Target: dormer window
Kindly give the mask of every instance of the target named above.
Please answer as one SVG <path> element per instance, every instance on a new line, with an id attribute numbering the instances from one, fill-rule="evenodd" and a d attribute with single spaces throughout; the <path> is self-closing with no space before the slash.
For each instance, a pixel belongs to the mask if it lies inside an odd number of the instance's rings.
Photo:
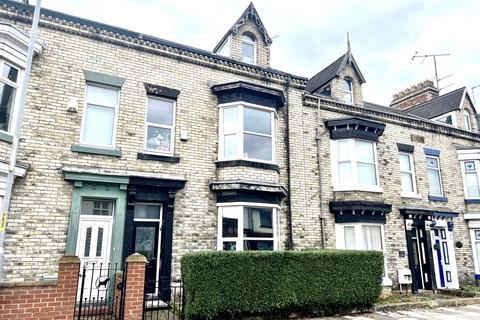
<path id="1" fill-rule="evenodd" d="M 242 48 L 241 46 L 242 54 L 242 61 L 248 63 L 252 64 L 256 64 L 255 57 L 256 50 L 256 46 L 255 37 L 250 34 L 246 33 L 242 35 Z"/>
<path id="2" fill-rule="evenodd" d="M 353 104 L 352 103 L 354 102 L 353 95 L 353 91 L 352 84 L 351 80 L 347 79 L 344 79 L 343 82 L 344 101 L 344 102 Z"/>
<path id="3" fill-rule="evenodd" d="M 468 112 L 467 111 L 463 111 L 464 127 L 465 130 L 470 131 L 471 131 L 471 127 L 470 116 Z"/>

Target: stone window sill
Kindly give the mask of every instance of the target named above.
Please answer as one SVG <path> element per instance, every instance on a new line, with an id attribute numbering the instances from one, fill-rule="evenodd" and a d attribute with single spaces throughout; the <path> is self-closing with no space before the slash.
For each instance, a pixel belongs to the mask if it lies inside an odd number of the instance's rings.
<path id="1" fill-rule="evenodd" d="M 360 191 L 376 193 L 383 193 L 383 188 L 379 186 L 370 186 L 372 187 L 366 186 L 333 186 L 333 191 L 336 192 L 343 192 L 356 191 Z"/>
<path id="2" fill-rule="evenodd" d="M 433 201 L 446 202 L 448 201 L 448 198 L 443 196 L 435 196 L 429 195 L 428 197 L 429 201 Z"/>
<path id="3" fill-rule="evenodd" d="M 13 136 L 5 132 L 0 131 L 0 141 L 2 141 L 12 144 L 13 142 Z"/>
<path id="4" fill-rule="evenodd" d="M 467 204 L 471 203 L 470 204 L 476 203 L 474 204 L 478 204 L 480 203 L 480 199 L 465 199 L 465 203 Z"/>
<path id="5" fill-rule="evenodd" d="M 174 163 L 179 163 L 180 161 L 180 157 L 176 156 L 164 155 L 153 154 L 149 153 L 144 153 L 141 152 L 137 153 L 137 159 L 145 160 L 158 161 Z"/>
<path id="6" fill-rule="evenodd" d="M 257 168 L 270 170 L 274 170 L 278 172 L 279 172 L 279 166 L 275 164 L 269 163 L 259 162 L 247 160 L 218 160 L 220 161 L 216 161 L 216 165 L 218 168 L 229 167 L 235 167 L 240 166 Z"/>
<path id="7" fill-rule="evenodd" d="M 122 154 L 120 150 L 116 149 L 110 149 L 97 147 L 93 147 L 80 145 L 72 145 L 71 147 L 71 151 L 81 153 L 93 154 L 104 155 L 108 156 L 121 157 Z"/>

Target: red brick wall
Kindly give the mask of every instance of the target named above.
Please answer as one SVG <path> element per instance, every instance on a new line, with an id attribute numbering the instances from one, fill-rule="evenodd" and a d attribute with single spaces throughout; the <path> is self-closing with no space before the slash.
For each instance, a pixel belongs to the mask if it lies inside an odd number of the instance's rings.
<path id="1" fill-rule="evenodd" d="M 126 260 L 127 264 L 127 272 L 125 288 L 124 317 L 125 320 L 133 320 L 142 319 L 144 296 L 145 270 L 146 258 L 142 255 L 136 253 L 131 255 Z"/>
<path id="2" fill-rule="evenodd" d="M 0 319 L 21 319 L 30 320 L 73 319 L 75 304 L 80 261 L 77 257 L 71 256 L 66 256 L 59 260 L 58 280 L 47 285 L 43 284 L 25 283 L 0 285 Z"/>

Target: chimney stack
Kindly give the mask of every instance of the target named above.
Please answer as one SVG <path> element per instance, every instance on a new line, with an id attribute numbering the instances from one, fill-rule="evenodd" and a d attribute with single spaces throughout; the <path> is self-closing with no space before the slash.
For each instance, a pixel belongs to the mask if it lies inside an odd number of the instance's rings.
<path id="1" fill-rule="evenodd" d="M 390 107 L 405 110 L 433 99 L 437 98 L 439 95 L 439 89 L 436 88 L 431 80 L 425 80 L 402 91 L 398 93 L 393 95 L 393 98 L 390 104 Z"/>

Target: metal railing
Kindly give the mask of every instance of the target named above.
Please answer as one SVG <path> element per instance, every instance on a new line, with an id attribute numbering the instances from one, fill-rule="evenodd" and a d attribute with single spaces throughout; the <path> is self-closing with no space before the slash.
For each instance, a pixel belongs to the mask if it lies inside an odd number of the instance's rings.
<path id="1" fill-rule="evenodd" d="M 167 278 L 162 278 L 157 281 L 146 280 L 144 288 L 143 319 L 146 320 L 184 320 L 184 302 L 183 287 L 181 282 L 171 282 L 170 276 Z"/>

